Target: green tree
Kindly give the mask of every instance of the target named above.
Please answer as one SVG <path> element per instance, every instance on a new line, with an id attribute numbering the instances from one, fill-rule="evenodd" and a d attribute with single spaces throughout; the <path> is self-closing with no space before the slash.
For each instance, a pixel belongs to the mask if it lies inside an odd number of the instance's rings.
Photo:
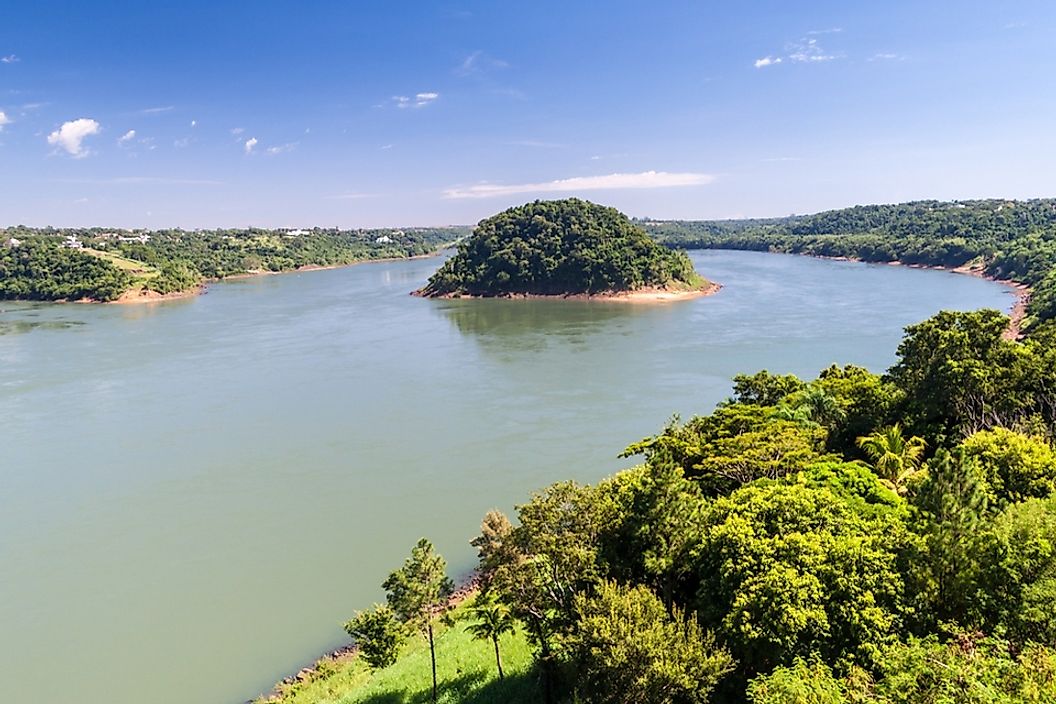
<path id="1" fill-rule="evenodd" d="M 374 669 L 380 669 L 396 663 L 405 635 L 405 628 L 389 606 L 379 605 L 368 611 L 357 612 L 353 619 L 344 624 L 344 629 L 354 641 L 362 658 Z"/>
<path id="2" fill-rule="evenodd" d="M 749 704 L 851 704 L 846 694 L 844 682 L 835 677 L 830 667 L 818 659 L 805 660 L 797 657 L 791 665 L 777 668 L 767 674 L 757 677 L 748 683 L 747 692 Z"/>
<path id="3" fill-rule="evenodd" d="M 470 614 L 476 620 L 466 628 L 475 639 L 489 641 L 493 644 L 499 679 L 504 679 L 504 675 L 500 651 L 500 639 L 502 635 L 513 632 L 515 621 L 508 607 L 492 597 L 481 594 L 477 596 L 470 610 Z"/>
<path id="4" fill-rule="evenodd" d="M 446 563 L 442 556 L 436 553 L 431 542 L 422 537 L 412 549 L 411 554 L 401 568 L 391 573 L 382 586 L 386 590 L 388 605 L 399 619 L 425 636 L 429 644 L 432 669 L 432 699 L 435 704 L 437 697 L 437 682 L 434 631 L 434 621 L 446 611 L 453 584 L 446 574 Z"/>
<path id="5" fill-rule="evenodd" d="M 626 587 L 610 582 L 601 582 L 592 596 L 577 596 L 578 627 L 569 638 L 569 646 L 576 655 L 580 673 L 579 690 L 583 701 L 610 704 L 704 704 L 719 681 L 732 668 L 732 660 L 729 654 L 716 646 L 710 635 L 704 633 L 695 619 L 686 617 L 676 606 L 669 615 L 660 600 L 649 590 L 643 586 Z"/>
<path id="6" fill-rule="evenodd" d="M 699 583 L 695 604 L 704 625 L 710 628 L 738 661 L 741 676 L 747 678 L 816 653 L 827 662 L 854 661 L 867 665 L 874 661 L 883 646 L 900 632 L 906 612 L 906 589 L 899 562 L 912 540 L 902 520 L 901 500 L 890 494 L 897 505 L 867 504 L 862 496 L 874 496 L 877 488 L 867 489 L 859 496 L 851 496 L 863 482 L 812 484 L 801 474 L 781 482 L 755 482 L 711 503 L 704 512 L 702 537 L 693 551 L 693 564 Z"/>
<path id="7" fill-rule="evenodd" d="M 1034 497 L 1044 498 L 1052 494 L 1056 488 L 1056 454 L 1049 443 L 1040 437 L 1032 437 L 1003 428 L 994 428 L 990 430 L 977 432 L 965 440 L 961 445 L 967 458 L 975 461 L 988 485 L 988 496 L 992 504 L 1001 505 Z"/>
<path id="8" fill-rule="evenodd" d="M 897 423 L 857 439 L 857 444 L 866 454 L 879 476 L 898 492 L 904 494 L 907 489 L 906 482 L 918 475 L 923 460 L 926 444 L 922 438 L 916 436 L 906 439 L 900 425 Z"/>
<path id="9" fill-rule="evenodd" d="M 1031 641 L 1050 645 L 1056 643 L 1056 497 L 1044 500 L 1034 499 L 1010 505 L 997 516 L 981 540 L 976 563 L 980 566 L 974 607 L 981 627 L 989 631 L 1004 631 L 1013 642 L 1020 645 Z"/>
<path id="10" fill-rule="evenodd" d="M 914 558 L 913 567 L 916 578 L 915 592 L 922 601 L 917 610 L 927 628 L 935 628 L 937 624 L 946 621 L 966 624 L 971 608 L 971 592 L 981 566 L 975 558 L 985 525 L 988 508 L 984 482 L 976 465 L 965 458 L 963 452 L 940 450 L 929 463 L 926 477 L 913 498 L 918 514 L 916 530 L 923 538 L 923 552 Z"/>

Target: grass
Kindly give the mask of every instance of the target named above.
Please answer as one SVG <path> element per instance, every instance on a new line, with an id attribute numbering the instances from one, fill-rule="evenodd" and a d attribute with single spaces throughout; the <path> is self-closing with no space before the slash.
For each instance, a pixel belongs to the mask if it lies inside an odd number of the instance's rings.
<path id="1" fill-rule="evenodd" d="M 540 701 L 542 696 L 532 664 L 531 651 L 523 633 L 515 632 L 499 639 L 506 679 L 498 680 L 492 643 L 473 639 L 466 629 L 467 621 L 459 620 L 437 638 L 436 651 L 439 689 L 438 701 L 447 704 L 526 704 Z M 417 637 L 409 641 L 396 665 L 372 673 L 364 663 L 356 658 L 321 661 L 314 676 L 307 681 L 282 686 L 282 695 L 276 701 L 282 704 L 429 704 L 431 700 L 431 674 L 429 649 L 423 638 Z M 454 617 L 465 617 L 465 606 L 454 610 Z"/>
<path id="2" fill-rule="evenodd" d="M 138 279 L 145 280 L 155 278 L 160 275 L 159 270 L 152 266 L 145 263 L 108 252 L 89 248 L 85 248 L 80 250 L 105 261 L 120 269 L 128 272 L 132 274 Z"/>

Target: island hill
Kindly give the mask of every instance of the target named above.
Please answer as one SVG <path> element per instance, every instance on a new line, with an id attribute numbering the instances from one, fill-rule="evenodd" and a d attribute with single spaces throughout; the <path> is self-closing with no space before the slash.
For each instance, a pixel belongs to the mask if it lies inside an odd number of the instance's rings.
<path id="1" fill-rule="evenodd" d="M 537 201 L 507 210 L 480 222 L 470 237 L 459 244 L 457 254 L 446 262 L 415 295 L 427 297 L 567 297 L 644 302 L 677 300 L 709 294 L 720 288 L 697 273 L 685 252 L 660 245 L 618 210 L 575 198 L 555 201 Z"/>

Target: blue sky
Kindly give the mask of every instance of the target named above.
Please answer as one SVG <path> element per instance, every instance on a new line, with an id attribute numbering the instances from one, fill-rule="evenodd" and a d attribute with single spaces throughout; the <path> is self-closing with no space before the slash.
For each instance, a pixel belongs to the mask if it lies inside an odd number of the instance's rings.
<path id="1" fill-rule="evenodd" d="M 0 224 L 146 226 L 367 226 L 472 223 L 500 209 L 538 197 L 580 195 L 638 216 L 696 218 L 787 215 L 863 203 L 939 198 L 1056 196 L 1056 4 L 1045 2 L 595 2 L 229 2 L 8 2 L 0 22 Z"/>

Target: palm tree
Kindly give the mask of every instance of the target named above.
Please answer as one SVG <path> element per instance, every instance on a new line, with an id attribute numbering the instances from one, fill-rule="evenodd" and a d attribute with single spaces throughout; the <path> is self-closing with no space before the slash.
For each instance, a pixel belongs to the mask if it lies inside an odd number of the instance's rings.
<path id="1" fill-rule="evenodd" d="M 514 619 L 507 606 L 491 597 L 484 597 L 478 596 L 470 610 L 471 614 L 476 618 L 476 622 L 466 628 L 476 640 L 490 640 L 493 644 L 500 681 L 504 678 L 499 647 L 499 638 L 506 633 L 511 633 L 514 629 Z"/>
<path id="2" fill-rule="evenodd" d="M 870 459 L 876 472 L 885 482 L 899 493 L 905 493 L 905 481 L 920 471 L 926 444 L 923 439 L 916 436 L 906 439 L 900 425 L 896 424 L 879 429 L 869 435 L 858 437 L 856 443 Z"/>

